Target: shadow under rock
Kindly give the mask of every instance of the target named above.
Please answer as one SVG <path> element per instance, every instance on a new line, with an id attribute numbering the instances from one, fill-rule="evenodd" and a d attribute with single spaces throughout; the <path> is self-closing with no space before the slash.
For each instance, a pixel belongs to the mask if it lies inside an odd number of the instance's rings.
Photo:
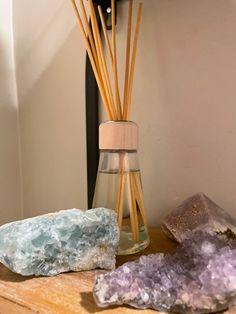
<path id="1" fill-rule="evenodd" d="M 125 304 L 121 306 L 117 305 L 118 306 L 111 306 L 103 308 L 99 308 L 96 304 L 94 300 L 92 292 L 82 292 L 84 293 L 80 293 L 81 297 L 81 307 L 82 307 L 88 311 L 86 312 L 93 314 L 97 313 L 101 313 L 108 310 L 114 310 L 114 313 L 120 313 L 121 307 L 123 308 L 121 309 L 130 309 L 134 311 L 140 311 L 140 313 L 144 310 L 136 308 Z M 149 310 L 157 313 L 154 309 L 148 308 L 145 310 Z M 170 312 L 167 314 L 178 314 L 176 313 Z M 164 314 L 164 312 L 159 312 L 162 313 Z M 221 313 L 217 313 L 215 314 L 219 314 Z"/>
<path id="2" fill-rule="evenodd" d="M 22 282 L 33 279 L 36 276 L 23 276 L 15 273 L 10 270 L 4 266 L 5 265 L 0 264 L 0 281 L 17 282 Z"/>
<path id="3" fill-rule="evenodd" d="M 107 307 L 103 308 L 99 308 L 96 304 L 96 303 L 93 297 L 93 293 L 91 292 L 82 292 L 80 293 L 81 299 L 81 307 L 82 307 L 88 311 L 88 313 L 102 313 L 102 312 L 107 310 Z M 109 306 L 109 309 L 115 309 L 118 307 L 116 306 Z M 117 311 L 118 313 L 118 308 Z"/>

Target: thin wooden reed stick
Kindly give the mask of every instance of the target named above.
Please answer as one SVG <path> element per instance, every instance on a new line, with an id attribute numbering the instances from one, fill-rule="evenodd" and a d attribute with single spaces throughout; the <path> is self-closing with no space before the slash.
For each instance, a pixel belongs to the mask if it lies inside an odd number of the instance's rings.
<path id="1" fill-rule="evenodd" d="M 81 18 L 78 10 L 76 4 L 75 0 L 71 0 L 77 20 L 79 27 L 81 31 L 83 40 L 92 66 L 97 83 L 99 88 L 104 106 L 109 119 L 112 119 L 112 112 L 111 112 L 104 88 L 101 77 L 99 75 L 97 69 L 92 52 L 85 32 Z"/>
<path id="2" fill-rule="evenodd" d="M 94 58 L 97 68 L 98 70 L 99 68 L 99 66 L 97 52 L 95 46 L 93 37 L 90 26 L 89 25 L 87 14 L 84 5 L 83 0 L 80 0 L 80 5 L 84 22 L 85 24 L 86 31 L 88 35 L 89 40 L 93 54 Z"/>
<path id="3" fill-rule="evenodd" d="M 98 6 L 98 9 L 101 22 L 104 36 L 105 40 L 108 53 L 108 54 L 110 61 L 112 67 L 113 65 L 113 58 L 112 51 L 111 47 L 110 42 L 107 31 L 104 17 L 101 6 Z"/>
<path id="4" fill-rule="evenodd" d="M 138 226 L 136 222 L 135 212 L 136 210 L 136 205 L 135 198 L 133 192 L 133 186 L 131 182 L 131 177 L 129 171 L 127 174 L 127 180 L 128 196 L 130 212 L 130 219 L 133 236 L 133 239 L 136 243 L 138 240 Z"/>
<path id="5" fill-rule="evenodd" d="M 118 184 L 118 188 L 117 203 L 116 207 L 118 222 L 118 224 L 120 228 L 122 227 L 123 219 L 124 200 L 125 180 L 126 179 L 125 176 L 126 176 L 124 172 L 121 170 L 119 174 Z"/>
<path id="6" fill-rule="evenodd" d="M 132 21 L 132 16 L 133 4 L 133 0 L 130 0 L 129 6 L 128 23 L 127 31 L 126 50 L 126 57 L 125 76 L 124 87 L 123 106 L 123 111 L 122 118 L 126 117 L 128 108 L 127 105 L 127 97 L 129 81 L 129 77 L 130 59 L 130 49 L 131 39 Z"/>
<path id="7" fill-rule="evenodd" d="M 129 177 L 130 191 L 131 206 L 130 209 L 130 217 L 132 217 L 131 222 L 133 226 L 133 238 L 135 242 L 138 242 L 139 240 L 139 230 L 137 212 L 137 208 L 136 201 L 135 197 L 134 184 L 131 171 L 126 175 Z"/>
<path id="8" fill-rule="evenodd" d="M 133 87 L 134 73 L 136 57 L 137 47 L 139 36 L 140 25 L 141 21 L 142 11 L 142 3 L 140 3 L 139 6 L 137 20 L 136 25 L 135 36 L 133 46 L 132 57 L 130 69 L 129 82 L 128 88 L 127 103 L 127 112 L 125 116 L 124 117 L 125 120 L 128 120 L 129 118 L 131 106 L 132 88 Z"/>
<path id="9" fill-rule="evenodd" d="M 115 11 L 115 0 L 113 0 L 111 1 L 112 13 L 112 36 L 113 54 L 113 73 L 115 86 L 116 106 L 118 118 L 120 121 L 122 118 L 122 113 L 120 97 L 118 79 L 117 60 L 117 53 L 116 34 L 116 30 Z"/>
<path id="10" fill-rule="evenodd" d="M 123 217 L 124 196 L 125 178 L 125 172 L 127 161 L 127 159 L 125 154 L 121 152 L 120 154 L 119 152 L 119 167 L 118 182 L 118 186 L 116 204 L 116 209 L 119 227 L 121 228 L 122 227 Z"/>
<path id="11" fill-rule="evenodd" d="M 148 227 L 148 225 L 146 216 L 146 212 L 143 198 L 143 194 L 140 179 L 140 177 L 138 173 L 133 173 L 133 177 L 134 183 L 135 193 L 137 200 L 140 211 L 144 225 L 147 229 Z"/>
<path id="12" fill-rule="evenodd" d="M 98 55 L 99 64 L 101 71 L 101 73 L 107 94 L 107 99 L 108 97 L 110 109 L 112 113 L 112 119 L 115 120 L 117 119 L 115 108 L 110 81 L 106 64 L 103 52 L 101 39 L 99 31 L 96 17 L 96 13 L 95 13 L 93 4 L 92 0 L 88 0 L 89 4 L 91 16 L 93 34 L 95 39 L 95 44 Z"/>

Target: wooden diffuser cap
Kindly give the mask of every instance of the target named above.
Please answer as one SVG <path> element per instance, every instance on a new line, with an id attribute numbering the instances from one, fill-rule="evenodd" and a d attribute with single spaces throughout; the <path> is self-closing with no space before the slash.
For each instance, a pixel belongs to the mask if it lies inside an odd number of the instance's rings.
<path id="1" fill-rule="evenodd" d="M 128 121 L 107 121 L 109 122 L 102 123 L 99 128 L 99 149 L 104 150 L 137 150 L 138 146 L 138 126 L 134 122 Z"/>

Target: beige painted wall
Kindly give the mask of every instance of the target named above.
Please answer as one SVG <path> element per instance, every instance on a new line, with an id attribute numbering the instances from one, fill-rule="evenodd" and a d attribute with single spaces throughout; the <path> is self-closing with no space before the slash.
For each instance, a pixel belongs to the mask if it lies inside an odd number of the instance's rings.
<path id="1" fill-rule="evenodd" d="M 12 10 L 11 1 L 7 0 L 0 0 L 0 54 L 1 58 L 0 65 L 0 224 L 8 222 L 12 220 L 20 218 L 22 215 L 21 209 L 20 190 L 19 151 L 18 139 L 17 104 L 16 85 L 14 71 L 13 41 L 12 22 Z"/>
<path id="2" fill-rule="evenodd" d="M 24 215 L 26 217 L 44 213 L 58 209 L 64 209 L 73 207 L 86 208 L 86 164 L 84 96 L 84 78 L 85 52 L 80 40 L 80 34 L 75 24 L 75 20 L 71 7 L 70 1 L 60 0 L 43 0 L 37 1 L 19 0 L 14 2 L 14 25 L 16 68 L 18 91 L 22 153 Z"/>
<path id="3" fill-rule="evenodd" d="M 236 0 L 207 0 L 203 1 L 189 0 L 143 0 L 144 8 L 141 35 L 137 59 L 136 78 L 134 84 L 133 111 L 132 118 L 140 125 L 140 158 L 145 196 L 149 220 L 152 225 L 159 224 L 162 217 L 186 197 L 198 191 L 203 191 L 235 216 L 236 196 L 235 190 L 236 182 L 236 108 L 235 104 L 236 94 L 235 82 L 236 76 Z M 86 207 L 86 181 L 84 117 L 84 60 L 85 54 L 79 31 L 76 25 L 69 1 L 63 0 L 38 1 L 14 0 L 14 32 L 22 149 L 23 193 L 25 216 L 30 216 L 56 209 L 75 206 Z M 122 1 L 119 5 L 118 32 L 120 68 L 123 73 L 125 46 L 125 26 L 128 1 Z M 11 125 L 6 123 L 4 131 Z M 6 172 L 11 173 L 13 168 Z"/>
<path id="4" fill-rule="evenodd" d="M 144 6 L 141 35 L 137 59 L 136 78 L 134 83 L 133 110 L 132 119 L 140 125 L 140 161 L 142 169 L 145 197 L 149 220 L 152 225 L 159 224 L 161 219 L 173 208 L 185 198 L 199 191 L 203 191 L 236 217 L 236 85 L 236 39 L 235 35 L 236 23 L 236 0 L 206 0 L 202 1 L 190 0 L 143 0 Z M 128 2 L 121 2 L 119 17 L 119 49 L 120 65 L 124 64 L 125 38 L 125 22 Z"/>

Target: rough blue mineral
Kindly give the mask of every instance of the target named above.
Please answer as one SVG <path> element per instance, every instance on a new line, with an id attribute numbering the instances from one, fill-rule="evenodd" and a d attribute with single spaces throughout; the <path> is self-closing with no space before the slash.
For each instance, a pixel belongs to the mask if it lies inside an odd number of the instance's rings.
<path id="1" fill-rule="evenodd" d="M 24 275 L 41 275 L 50 276 L 69 271 L 78 271 L 98 268 L 111 269 L 115 268 L 115 257 L 119 239 L 119 229 L 117 224 L 116 215 L 114 211 L 102 208 L 98 208 L 86 211 L 75 209 L 68 210 L 27 219 L 7 224 L 0 227 L 0 262 L 14 272 Z"/>
<path id="2" fill-rule="evenodd" d="M 235 241 L 227 242 L 223 239 L 211 235 L 205 232 L 196 231 L 191 238 L 183 241 L 179 246 L 175 254 L 171 255 L 158 254 L 146 256 L 142 256 L 139 260 L 125 264 L 115 270 L 104 275 L 97 276 L 94 288 L 94 297 L 98 305 L 102 307 L 117 304 L 127 304 L 140 309 L 151 308 L 165 312 L 188 313 L 212 313 L 226 309 L 236 303 L 236 256 Z"/>

